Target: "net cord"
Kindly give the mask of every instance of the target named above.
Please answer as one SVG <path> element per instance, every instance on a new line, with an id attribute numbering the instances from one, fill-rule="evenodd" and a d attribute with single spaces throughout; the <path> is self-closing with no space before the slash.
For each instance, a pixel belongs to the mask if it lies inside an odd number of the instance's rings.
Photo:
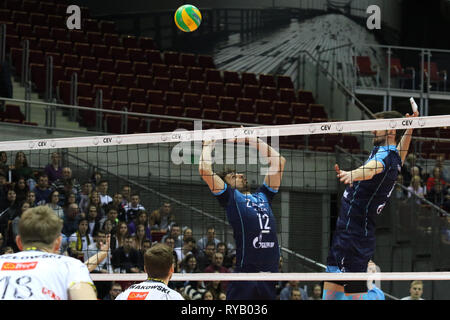
<path id="1" fill-rule="evenodd" d="M 433 116 L 410 118 L 402 118 L 329 122 L 299 124 L 287 125 L 278 125 L 241 128 L 234 128 L 199 130 L 188 131 L 186 130 L 177 130 L 173 132 L 164 132 L 118 135 L 107 135 L 84 137 L 77 137 L 53 139 L 28 140 L 6 141 L 0 142 L 0 151 L 38 150 L 49 149 L 81 147 L 92 147 L 139 144 L 147 144 L 227 139 L 301 135 L 322 134 L 337 134 L 377 130 L 400 129 L 410 129 L 440 127 L 445 127 L 449 125 L 450 121 L 450 115 L 444 115 L 442 116 Z"/>

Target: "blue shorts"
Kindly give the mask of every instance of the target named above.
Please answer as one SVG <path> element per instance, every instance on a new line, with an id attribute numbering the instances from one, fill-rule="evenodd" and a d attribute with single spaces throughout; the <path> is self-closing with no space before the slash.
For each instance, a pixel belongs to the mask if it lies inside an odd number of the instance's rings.
<path id="1" fill-rule="evenodd" d="M 227 289 L 227 300 L 276 300 L 276 281 L 233 281 L 228 284 Z"/>

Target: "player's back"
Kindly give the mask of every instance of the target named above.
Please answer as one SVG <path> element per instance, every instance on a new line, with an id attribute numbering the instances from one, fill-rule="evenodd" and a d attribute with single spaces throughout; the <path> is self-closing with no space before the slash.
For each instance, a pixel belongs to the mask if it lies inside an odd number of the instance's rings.
<path id="1" fill-rule="evenodd" d="M 166 284 L 161 281 L 156 281 L 149 280 L 136 284 L 132 285 L 123 292 L 117 296 L 116 300 L 185 300 L 179 293 L 174 290 L 170 289 Z"/>
<path id="2" fill-rule="evenodd" d="M 86 266 L 79 260 L 66 256 L 41 251 L 29 250 L 0 256 L 0 300 L 20 300 L 24 299 L 37 300 L 68 300 L 68 291 L 71 285 L 82 282 L 93 284 Z"/>

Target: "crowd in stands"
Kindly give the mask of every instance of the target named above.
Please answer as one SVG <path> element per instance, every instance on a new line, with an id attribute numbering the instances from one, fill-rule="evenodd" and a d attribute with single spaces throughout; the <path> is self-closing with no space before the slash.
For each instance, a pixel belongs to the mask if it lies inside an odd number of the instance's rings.
<path id="1" fill-rule="evenodd" d="M 101 243 L 110 235 L 110 255 L 92 272 L 99 273 L 144 273 L 143 253 L 156 242 L 163 242 L 172 248 L 176 264 L 175 272 L 184 273 L 209 272 L 232 273 L 236 264 L 234 244 L 223 242 L 216 237 L 214 226 L 209 226 L 205 235 L 195 240 L 192 228 L 177 223 L 173 205 L 167 201 L 162 203 L 160 207 L 152 210 L 144 207 L 138 194 L 128 185 L 121 186 L 120 192 L 110 193 L 108 181 L 103 179 L 100 172 L 96 172 L 85 180 L 75 177 L 70 167 L 61 165 L 61 156 L 57 151 L 51 154 L 49 164 L 39 170 L 30 167 L 24 152 L 17 152 L 13 164 L 8 164 L 7 152 L 0 152 L 0 254 L 15 252 L 19 250 L 14 241 L 18 232 L 18 223 L 22 213 L 31 207 L 42 205 L 49 206 L 63 221 L 61 253 L 85 261 L 98 252 Z M 222 281 L 203 282 L 188 281 L 170 283 L 187 299 L 224 299 L 227 283 Z M 99 298 L 110 299 L 118 295 L 120 284 L 124 290 L 128 283 L 112 283 L 98 282 Z M 289 299 L 296 294 L 297 283 L 284 283 L 279 286 L 280 299 Z M 301 289 L 301 299 L 308 299 L 306 291 Z"/>

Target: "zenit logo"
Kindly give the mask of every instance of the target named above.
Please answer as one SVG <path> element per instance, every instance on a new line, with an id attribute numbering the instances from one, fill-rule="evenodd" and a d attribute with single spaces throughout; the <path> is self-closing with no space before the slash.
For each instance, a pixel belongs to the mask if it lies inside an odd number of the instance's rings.
<path id="1" fill-rule="evenodd" d="M 3 271 L 17 271 L 30 270 L 35 268 L 38 262 L 28 262 L 20 263 L 4 262 L 1 269 Z"/>
<path id="2" fill-rule="evenodd" d="M 145 300 L 148 294 L 148 292 L 130 292 L 130 294 L 128 296 L 127 300 Z"/>

